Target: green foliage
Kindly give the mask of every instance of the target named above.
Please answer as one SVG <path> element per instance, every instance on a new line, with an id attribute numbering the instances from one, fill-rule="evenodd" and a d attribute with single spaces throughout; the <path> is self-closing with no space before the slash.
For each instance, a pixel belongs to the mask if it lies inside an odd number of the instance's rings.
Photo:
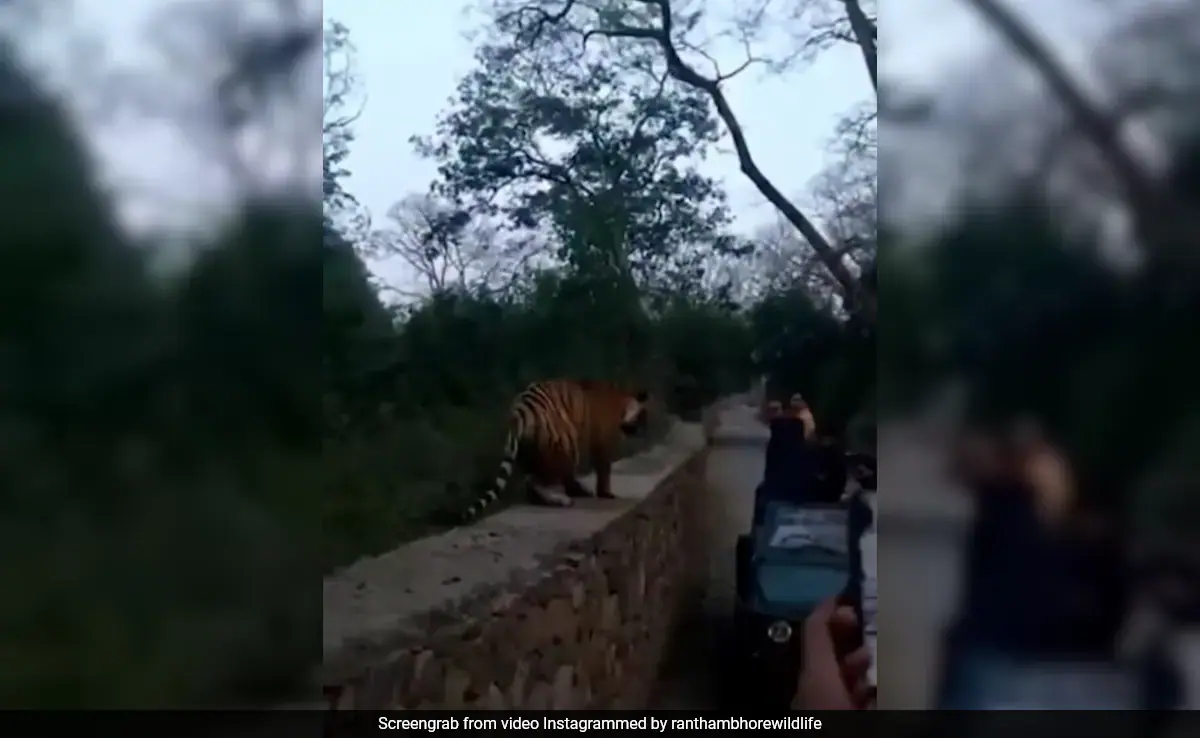
<path id="1" fill-rule="evenodd" d="M 440 118 L 436 137 L 416 141 L 419 150 L 439 163 L 438 189 L 473 213 L 503 214 L 513 228 L 526 229 L 549 223 L 557 240 L 554 257 L 579 272 L 608 267 L 637 278 L 642 289 L 665 293 L 702 273 L 704 257 L 710 253 L 744 253 L 744 246 L 724 230 L 731 223 L 723 192 L 713 180 L 698 173 L 695 166 L 718 137 L 718 126 L 701 94 L 648 76 L 627 74 L 607 60 L 552 53 L 518 53 L 508 46 L 483 46 L 477 53 L 478 68 L 463 79 L 451 109 Z"/>
<path id="2" fill-rule="evenodd" d="M 328 500 L 324 518 L 327 565 L 342 564 L 364 554 L 380 552 L 446 524 L 495 475 L 505 430 L 506 409 L 517 391 L 532 380 L 559 376 L 606 379 L 649 386 L 671 411 L 694 419 L 702 406 L 722 394 L 740 390 L 748 384 L 746 334 L 737 314 L 714 306 L 690 303 L 669 309 L 654 319 L 644 318 L 641 337 L 629 335 L 603 311 L 578 298 L 579 285 L 566 276 L 544 273 L 530 296 L 503 298 L 453 293 L 435 295 L 408 313 L 391 343 L 401 369 L 362 394 L 374 392 L 372 401 L 359 401 L 360 412 L 326 440 Z M 643 448 L 667 427 L 667 416 L 658 412 L 649 435 L 625 450 Z"/>
<path id="3" fill-rule="evenodd" d="M 840 324 L 830 313 L 818 308 L 803 288 L 794 288 L 769 296 L 757 305 L 752 314 L 752 320 L 760 364 L 779 384 L 771 389 L 777 393 L 799 392 L 809 397 L 817 390 L 819 366 L 836 351 L 841 334 Z"/>
<path id="4" fill-rule="evenodd" d="M 0 691 L 6 704 L 27 707 L 191 707 L 267 702 L 293 697 L 306 686 L 321 615 L 311 595 L 319 564 L 315 550 L 319 503 L 320 421 L 313 400 L 318 392 L 315 291 L 321 267 L 316 240 L 317 208 L 251 204 L 222 232 L 191 246 L 198 258 L 182 273 L 167 279 L 150 272 L 146 258 L 159 244 L 133 242 L 115 227 L 109 203 L 94 190 L 85 152 L 64 117 L 4 57 L 0 57 L 5 109 L 0 121 L 5 240 L 0 250 L 0 439 L 0 584 L 8 594 L 0 604 Z"/>
<path id="5" fill-rule="evenodd" d="M 803 286 L 798 285 L 764 296 L 751 311 L 752 341 L 756 372 L 768 378 L 767 395 L 785 403 L 793 392 L 802 394 L 812 409 L 821 433 L 841 438 L 856 450 L 873 451 L 875 446 L 876 362 L 876 331 L 859 320 L 844 320 L 815 301 Z"/>
<path id="6" fill-rule="evenodd" d="M 705 302 L 679 299 L 666 310 L 656 325 L 657 343 L 668 358 L 672 372 L 665 400 L 668 405 L 691 419 L 698 419 L 698 411 L 711 400 L 731 391 L 744 389 L 752 372 L 753 337 L 749 329 L 748 318 L 720 301 Z"/>

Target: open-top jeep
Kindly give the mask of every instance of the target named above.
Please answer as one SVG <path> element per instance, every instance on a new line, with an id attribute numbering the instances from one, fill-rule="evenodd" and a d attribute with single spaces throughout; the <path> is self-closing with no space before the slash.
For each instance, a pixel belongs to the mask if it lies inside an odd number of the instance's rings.
<path id="1" fill-rule="evenodd" d="M 819 603 L 845 590 L 850 574 L 848 535 L 849 506 L 843 503 L 797 505 L 776 501 L 764 502 L 763 513 L 750 532 L 739 537 L 736 548 L 736 598 L 729 679 L 743 702 L 786 709 L 794 694 L 800 665 L 803 621 Z"/>

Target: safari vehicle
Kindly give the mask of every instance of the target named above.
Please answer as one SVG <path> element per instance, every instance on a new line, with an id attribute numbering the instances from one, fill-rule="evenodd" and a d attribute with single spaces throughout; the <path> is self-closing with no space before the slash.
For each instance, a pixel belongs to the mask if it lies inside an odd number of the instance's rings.
<path id="1" fill-rule="evenodd" d="M 742 701 L 766 707 L 787 708 L 795 692 L 801 654 L 803 621 L 819 603 L 843 591 L 850 577 L 850 554 L 848 548 L 849 505 L 842 503 L 800 505 L 770 500 L 763 505 L 763 514 L 750 533 L 738 537 L 736 549 L 736 596 L 728 678 Z"/>

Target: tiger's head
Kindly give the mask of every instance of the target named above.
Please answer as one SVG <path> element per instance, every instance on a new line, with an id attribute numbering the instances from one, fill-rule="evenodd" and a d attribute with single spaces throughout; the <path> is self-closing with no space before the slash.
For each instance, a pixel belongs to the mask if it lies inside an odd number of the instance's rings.
<path id="1" fill-rule="evenodd" d="M 648 416 L 647 405 L 649 401 L 649 393 L 643 389 L 624 396 L 624 406 L 620 426 L 622 432 L 628 436 L 634 435 L 646 427 L 648 423 Z"/>

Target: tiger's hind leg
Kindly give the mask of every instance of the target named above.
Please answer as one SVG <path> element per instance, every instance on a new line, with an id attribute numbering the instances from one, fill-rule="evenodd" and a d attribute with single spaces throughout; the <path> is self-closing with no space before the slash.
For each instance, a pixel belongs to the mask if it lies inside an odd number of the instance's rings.
<path id="1" fill-rule="evenodd" d="M 593 465 L 595 469 L 596 481 L 596 497 L 604 499 L 613 499 L 617 496 L 611 491 L 611 472 L 612 464 L 602 450 L 593 451 Z"/>
<path id="2" fill-rule="evenodd" d="M 564 477 L 561 472 L 562 463 L 547 463 L 542 468 L 529 475 L 528 486 L 530 501 L 535 504 L 559 507 L 567 507 L 572 505 L 573 501 L 565 491 L 567 486 L 563 481 Z"/>
<path id="3" fill-rule="evenodd" d="M 593 492 L 582 484 L 575 475 L 576 465 L 573 459 L 569 462 L 564 459 L 559 469 L 565 493 L 572 498 L 589 498 L 595 496 Z"/>
<path id="4" fill-rule="evenodd" d="M 540 484 L 533 480 L 529 481 L 530 501 L 536 504 L 558 507 L 570 507 L 574 501 L 562 491 L 561 485 L 552 484 L 548 485 Z"/>

